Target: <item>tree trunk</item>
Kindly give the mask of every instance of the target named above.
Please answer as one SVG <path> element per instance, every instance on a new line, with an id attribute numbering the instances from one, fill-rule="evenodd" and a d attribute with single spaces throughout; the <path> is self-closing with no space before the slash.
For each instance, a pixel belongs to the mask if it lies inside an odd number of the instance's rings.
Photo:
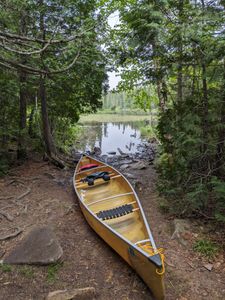
<path id="1" fill-rule="evenodd" d="M 40 78 L 40 90 L 41 108 L 42 116 L 43 136 L 44 142 L 47 155 L 51 157 L 56 155 L 56 149 L 53 138 L 51 132 L 48 114 L 47 106 L 46 87 L 45 85 L 46 77 L 45 75 L 41 75 Z M 40 30 L 42 34 L 42 38 L 44 42 L 46 38 L 45 22 L 44 21 L 44 4 L 43 0 L 39 0 L 40 7 L 42 8 L 40 15 Z M 41 60 L 44 67 L 44 53 L 41 53 Z M 44 48 L 44 43 L 43 46 Z"/>
<path id="2" fill-rule="evenodd" d="M 51 157 L 52 155 L 56 155 L 56 149 L 51 132 L 50 127 L 48 115 L 47 106 L 46 96 L 45 77 L 42 75 L 41 74 L 40 81 L 40 93 L 41 105 L 42 119 L 43 133 L 43 137 L 45 145 L 46 153 Z"/>
<path id="3" fill-rule="evenodd" d="M 153 60 L 155 71 L 156 82 L 158 99 L 159 99 L 159 107 L 161 112 L 163 112 L 165 111 L 165 107 L 167 100 L 167 88 L 166 83 L 160 72 L 160 66 L 158 61 L 156 57 L 155 59 L 156 49 L 156 45 L 155 40 L 152 44 L 153 54 Z"/>
<path id="4" fill-rule="evenodd" d="M 27 78 L 26 74 L 22 71 L 20 71 L 19 74 L 19 83 L 20 87 L 19 98 L 20 117 L 19 124 L 19 132 L 18 141 L 17 154 L 17 158 L 20 159 L 24 160 L 27 156 L 26 149 L 26 126 L 27 112 L 26 91 L 26 78 Z M 26 35 L 27 31 L 26 18 L 26 11 L 21 13 L 20 32 L 21 35 Z M 22 64 L 26 64 L 26 60 L 22 55 L 20 58 Z"/>
<path id="5" fill-rule="evenodd" d="M 202 101 L 203 109 L 202 123 L 203 129 L 203 152 L 206 152 L 208 143 L 208 132 L 209 128 L 208 119 L 208 92 L 206 74 L 206 66 L 204 62 L 202 64 L 202 79 L 203 97 Z"/>
<path id="6" fill-rule="evenodd" d="M 26 133 L 26 124 L 27 112 L 26 93 L 25 82 L 26 84 L 26 76 L 25 74 L 21 72 L 19 76 L 20 86 L 19 100 L 20 106 L 20 111 L 19 130 L 18 145 L 17 154 L 17 158 L 20 159 L 24 159 L 27 157 L 26 148 L 26 143 L 25 139 Z"/>
<path id="7" fill-rule="evenodd" d="M 183 19 L 182 21 L 183 15 L 183 0 L 179 0 L 179 19 L 178 42 L 178 55 L 177 80 L 177 101 L 183 101 L 183 44 L 182 29 Z"/>

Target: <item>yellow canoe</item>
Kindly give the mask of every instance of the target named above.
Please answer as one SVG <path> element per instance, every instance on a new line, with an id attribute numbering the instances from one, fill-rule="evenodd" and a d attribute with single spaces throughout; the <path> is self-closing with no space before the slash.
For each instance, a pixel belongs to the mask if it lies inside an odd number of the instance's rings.
<path id="1" fill-rule="evenodd" d="M 151 290 L 155 298 L 159 300 L 164 299 L 164 285 L 163 281 L 164 273 L 164 256 L 161 249 L 157 249 L 143 210 L 137 195 L 132 187 L 125 177 L 118 171 L 112 167 L 84 154 L 81 158 L 76 168 L 73 181 L 76 194 L 78 196 L 81 209 L 88 223 L 101 237 L 108 244 L 137 272 Z"/>

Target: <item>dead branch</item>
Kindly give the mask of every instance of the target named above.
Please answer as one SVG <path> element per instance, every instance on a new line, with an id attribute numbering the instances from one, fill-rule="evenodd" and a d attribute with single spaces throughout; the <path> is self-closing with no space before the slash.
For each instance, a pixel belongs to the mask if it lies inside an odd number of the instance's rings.
<path id="1" fill-rule="evenodd" d="M 18 236 L 19 234 L 23 232 L 23 230 L 18 227 L 17 227 L 15 231 L 15 232 L 12 233 L 7 235 L 0 236 L 0 241 L 6 240 L 11 238 L 14 237 Z"/>
<path id="2" fill-rule="evenodd" d="M 16 201 L 20 200 L 26 196 L 31 192 L 31 189 L 29 188 L 28 187 L 27 191 L 22 194 L 18 197 L 17 196 Z"/>
<path id="3" fill-rule="evenodd" d="M 11 215 L 6 212 L 2 210 L 0 210 L 0 215 L 4 216 L 8 221 L 12 222 L 14 219 Z"/>

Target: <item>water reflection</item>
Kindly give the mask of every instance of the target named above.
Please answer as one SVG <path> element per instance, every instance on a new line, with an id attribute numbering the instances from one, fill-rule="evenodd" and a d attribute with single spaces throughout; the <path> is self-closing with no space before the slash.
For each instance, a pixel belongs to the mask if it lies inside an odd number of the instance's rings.
<path id="1" fill-rule="evenodd" d="M 137 146 L 145 140 L 141 136 L 138 126 L 140 122 L 122 123 L 116 123 L 108 122 L 106 123 L 92 123 L 84 124 L 85 129 L 84 140 L 80 142 L 77 146 L 76 144 L 76 149 L 83 151 L 81 152 L 88 151 L 92 151 L 95 147 L 99 147 L 104 155 L 109 153 L 107 152 L 116 152 L 116 154 L 119 154 L 118 147 L 122 152 L 129 153 L 133 153 L 137 152 Z"/>

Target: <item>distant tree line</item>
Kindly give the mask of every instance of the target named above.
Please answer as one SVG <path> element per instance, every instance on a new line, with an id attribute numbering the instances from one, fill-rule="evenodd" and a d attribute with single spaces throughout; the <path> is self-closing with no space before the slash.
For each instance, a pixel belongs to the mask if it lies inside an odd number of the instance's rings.
<path id="1" fill-rule="evenodd" d="M 138 87 L 136 87 L 132 88 L 131 90 L 119 91 L 120 89 L 116 92 L 109 92 L 105 95 L 103 96 L 102 101 L 102 109 L 111 110 L 113 111 L 118 110 L 118 112 L 129 111 L 133 111 L 136 109 L 138 109 L 143 112 L 149 113 L 153 110 L 152 109 L 157 107 L 156 102 L 157 104 L 157 97 L 155 91 L 154 86 L 149 85 Z"/>

